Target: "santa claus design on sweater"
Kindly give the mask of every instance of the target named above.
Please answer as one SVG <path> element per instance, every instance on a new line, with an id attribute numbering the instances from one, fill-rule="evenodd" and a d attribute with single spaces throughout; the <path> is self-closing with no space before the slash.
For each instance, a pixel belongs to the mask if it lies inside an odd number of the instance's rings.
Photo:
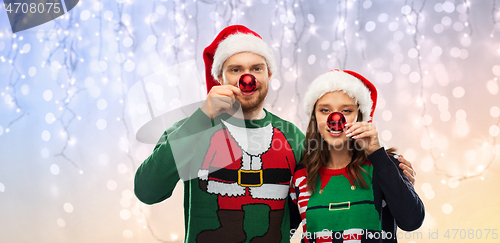
<path id="1" fill-rule="evenodd" d="M 260 241 L 266 239 L 281 239 L 281 223 L 286 199 L 288 195 L 291 177 L 295 167 L 295 160 L 293 152 L 283 133 L 270 124 L 259 128 L 244 128 L 222 121 L 224 128 L 214 133 L 202 166 L 198 173 L 201 189 L 209 193 L 218 195 L 218 215 L 221 227 L 215 230 L 205 231 L 198 236 L 198 240 L 214 239 L 220 235 L 226 234 L 225 230 L 232 230 L 231 235 L 236 235 L 239 229 L 243 235 L 236 242 L 244 238 L 243 221 L 244 217 L 243 206 L 251 204 L 261 204 L 268 205 L 270 209 L 269 228 L 268 232 L 257 240 L 253 237 L 252 241 Z M 241 224 L 241 227 L 234 227 Z"/>

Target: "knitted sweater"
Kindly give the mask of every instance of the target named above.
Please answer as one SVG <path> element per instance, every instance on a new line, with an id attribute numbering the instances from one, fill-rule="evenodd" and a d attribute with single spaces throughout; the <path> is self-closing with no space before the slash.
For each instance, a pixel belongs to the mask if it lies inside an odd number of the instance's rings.
<path id="1" fill-rule="evenodd" d="M 297 211 L 296 207 L 289 208 L 289 187 L 293 173 L 303 148 L 304 134 L 291 123 L 265 110 L 265 118 L 258 120 L 242 120 L 223 114 L 211 120 L 198 108 L 191 116 L 176 123 L 164 133 L 153 152 L 139 167 L 135 176 L 135 193 L 139 200 L 147 204 L 158 203 L 170 197 L 177 183 L 181 179 L 184 185 L 185 242 L 214 242 L 214 238 L 221 242 L 250 242 L 251 240 L 270 239 L 274 242 L 290 242 L 290 209 Z"/>
<path id="2" fill-rule="evenodd" d="M 425 212 L 423 204 L 408 179 L 398 167 L 399 161 L 388 155 L 382 147 L 368 156 L 368 160 L 361 166 L 368 174 L 363 173 L 363 177 L 369 185 L 368 189 L 359 188 L 356 183 L 350 180 L 345 168 L 336 170 L 321 168 L 320 171 L 315 193 L 311 194 L 307 189 L 306 178 L 306 169 L 302 164 L 298 165 L 292 180 L 291 195 L 294 203 L 298 205 L 302 221 L 304 234 L 303 241 L 308 242 L 347 242 L 351 243 L 378 242 L 398 242 L 396 233 L 397 227 L 407 231 L 417 230 L 423 222 Z"/>

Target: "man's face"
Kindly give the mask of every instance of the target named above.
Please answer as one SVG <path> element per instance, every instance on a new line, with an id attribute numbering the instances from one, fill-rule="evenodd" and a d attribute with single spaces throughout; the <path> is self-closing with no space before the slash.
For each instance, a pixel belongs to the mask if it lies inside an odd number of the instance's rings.
<path id="1" fill-rule="evenodd" d="M 263 103 L 268 91 L 269 80 L 272 74 L 268 72 L 268 70 L 265 58 L 257 54 L 246 52 L 241 52 L 233 55 L 224 62 L 223 67 L 222 76 L 218 78 L 222 84 L 229 84 L 237 87 L 240 76 L 247 73 L 254 75 L 257 81 L 257 87 L 256 91 L 250 92 L 242 92 L 241 95 L 237 95 L 236 98 L 240 103 L 243 111 L 250 111 L 261 108 L 263 107 Z"/>

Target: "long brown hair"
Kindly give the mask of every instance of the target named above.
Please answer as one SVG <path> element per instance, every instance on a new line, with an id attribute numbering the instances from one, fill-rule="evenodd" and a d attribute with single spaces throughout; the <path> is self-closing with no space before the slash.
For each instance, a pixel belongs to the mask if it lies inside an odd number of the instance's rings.
<path id="1" fill-rule="evenodd" d="M 315 115 L 316 105 L 314 105 L 313 109 L 306 133 L 305 146 L 302 158 L 301 163 L 305 165 L 307 174 L 307 188 L 309 192 L 314 193 L 318 179 L 319 171 L 322 166 L 325 167 L 330 160 L 329 144 L 324 140 L 318 130 L 318 124 Z M 367 160 L 367 156 L 366 152 L 357 146 L 355 140 L 351 139 L 349 141 L 348 147 L 351 153 L 352 153 L 351 162 L 346 166 L 347 174 L 350 180 L 355 182 L 359 186 L 366 189 L 370 187 L 361 173 L 369 174 L 360 165 Z M 358 122 L 363 120 L 362 113 L 358 111 Z M 392 152 L 396 150 L 392 148 L 386 151 Z"/>

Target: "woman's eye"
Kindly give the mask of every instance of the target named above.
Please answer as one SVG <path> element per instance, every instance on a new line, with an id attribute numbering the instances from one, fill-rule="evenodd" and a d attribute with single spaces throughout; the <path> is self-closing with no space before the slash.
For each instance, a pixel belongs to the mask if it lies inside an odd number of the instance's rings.
<path id="1" fill-rule="evenodd" d="M 328 113 L 330 111 L 327 109 L 321 109 L 320 112 L 324 113 Z"/>
<path id="2" fill-rule="evenodd" d="M 344 113 L 349 113 L 353 111 L 350 110 L 343 110 Z"/>

